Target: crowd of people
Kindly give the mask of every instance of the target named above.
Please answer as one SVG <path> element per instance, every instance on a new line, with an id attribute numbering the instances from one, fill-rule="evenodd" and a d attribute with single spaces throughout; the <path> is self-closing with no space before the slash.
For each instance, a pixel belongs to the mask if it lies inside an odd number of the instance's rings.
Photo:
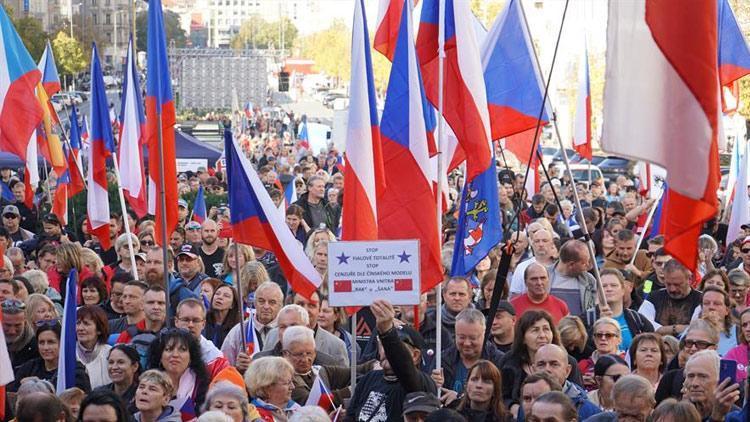
<path id="1" fill-rule="evenodd" d="M 401 306 L 377 299 L 369 309 L 374 321 L 369 338 L 352 338 L 345 309 L 330 306 L 326 282 L 309 299 L 291 289 L 272 252 L 232 242 L 229 206 L 212 206 L 204 222 L 191 221 L 191 203 L 179 200 L 179 224 L 169 238 L 165 263 L 152 218 L 140 219 L 131 211 L 111 217 L 109 251 L 87 233 L 85 221 L 79 228 L 64 227 L 57 215 L 24 206 L 24 183 L 7 168 L 0 175 L 12 194 L 3 200 L 0 245 L 5 251 L 0 269 L 0 297 L 3 333 L 16 379 L 5 388 L 5 419 L 21 421 L 281 421 L 576 421 L 745 421 L 750 330 L 750 225 L 738 239 L 726 239 L 719 218 L 707 224 L 697 246 L 701 260 L 693 272 L 665 251 L 663 237 L 649 235 L 639 244 L 653 200 L 638 195 L 635 178 L 620 175 L 616 180 L 574 184 L 553 165 L 538 194 L 526 195 L 523 176 L 501 171 L 498 187 L 502 222 L 514 245 L 508 273 L 498 275 L 501 252 L 498 246 L 467 277 L 449 277 L 458 204 L 452 203 L 444 218 L 442 308 L 438 325 L 435 289 L 424 293 L 419 306 Z M 333 149 L 316 154 L 295 141 L 291 122 L 255 122 L 239 137 L 244 150 L 316 270 L 326 279 L 328 244 L 339 239 L 344 180 L 340 155 Z M 56 392 L 66 286 L 72 269 L 78 272 L 75 387 Z M 203 168 L 178 175 L 179 191 L 185 198 L 202 186 L 214 200 L 226 198 L 227 183 L 221 171 Z M 449 198 L 455 199 L 461 187 L 461 175 L 451 176 Z M 284 192 L 289 183 L 294 185 L 298 200 L 286 205 Z M 598 292 L 593 266 L 599 267 L 602 292 Z M 720 368 L 734 368 L 729 377 L 720 380 Z M 501 291 L 497 308 L 491 306 L 493 291 Z M 577 211 L 572 190 L 577 189 L 582 209 Z M 125 233 L 122 218 L 128 218 L 133 233 Z M 351 366 L 357 369 L 356 385 L 351 385 Z M 436 368 L 436 354 L 441 354 L 442 368 Z M 590 239 L 582 237 L 582 225 L 588 229 Z M 441 330 L 442 342 L 438 351 L 437 330 Z M 350 363 L 353 348 L 358 360 Z"/>

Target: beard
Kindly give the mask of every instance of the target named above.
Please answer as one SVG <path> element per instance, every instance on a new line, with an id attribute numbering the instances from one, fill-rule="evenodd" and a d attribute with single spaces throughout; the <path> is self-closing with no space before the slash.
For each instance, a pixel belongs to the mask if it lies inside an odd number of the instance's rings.
<path id="1" fill-rule="evenodd" d="M 155 271 L 156 270 L 150 270 L 146 271 L 145 276 L 146 282 L 150 285 L 159 285 L 162 283 L 164 276 L 163 278 L 163 273 Z"/>

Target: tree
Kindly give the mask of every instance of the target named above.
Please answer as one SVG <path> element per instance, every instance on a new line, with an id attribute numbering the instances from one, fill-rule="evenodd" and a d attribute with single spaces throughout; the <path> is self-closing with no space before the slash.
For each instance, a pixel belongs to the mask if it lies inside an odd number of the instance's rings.
<path id="1" fill-rule="evenodd" d="M 33 59 L 38 60 L 42 55 L 46 46 L 48 35 L 43 29 L 40 21 L 34 18 L 28 17 L 23 17 L 14 21 L 14 24 L 19 35 L 30 54 Z"/>
<path id="2" fill-rule="evenodd" d="M 52 42 L 53 49 L 55 58 L 57 62 L 60 74 L 70 76 L 74 76 L 86 69 L 88 60 L 80 44 L 76 39 L 72 38 L 64 31 L 60 31 Z"/>
<path id="3" fill-rule="evenodd" d="M 298 30 L 291 20 L 284 16 L 281 21 L 269 22 L 254 14 L 250 19 L 244 21 L 240 27 L 239 32 L 231 39 L 231 48 L 238 49 L 257 48 L 262 49 L 277 48 L 281 45 L 280 34 L 280 28 L 283 28 L 283 48 L 287 50 L 291 49 L 298 35 Z"/>
<path id="4" fill-rule="evenodd" d="M 309 35 L 300 40 L 300 50 L 302 57 L 314 60 L 316 68 L 339 81 L 349 79 L 351 70 L 351 31 L 342 20 L 336 19 L 328 29 Z"/>
<path id="5" fill-rule="evenodd" d="M 173 41 L 176 48 L 184 48 L 187 44 L 187 35 L 180 25 L 180 16 L 174 12 L 166 9 L 163 13 L 163 17 L 165 28 L 167 41 L 170 45 Z M 147 50 L 148 19 L 147 10 L 137 14 L 136 21 L 137 49 L 143 52 Z"/>

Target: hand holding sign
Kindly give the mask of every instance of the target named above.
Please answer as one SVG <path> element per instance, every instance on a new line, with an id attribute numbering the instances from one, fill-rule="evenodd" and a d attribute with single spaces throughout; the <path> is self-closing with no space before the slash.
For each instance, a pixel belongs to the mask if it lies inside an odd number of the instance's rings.
<path id="1" fill-rule="evenodd" d="M 394 325 L 395 311 L 392 304 L 386 300 L 382 299 L 376 299 L 371 305 L 370 309 L 376 319 L 376 326 L 379 333 L 384 333 L 390 330 Z"/>

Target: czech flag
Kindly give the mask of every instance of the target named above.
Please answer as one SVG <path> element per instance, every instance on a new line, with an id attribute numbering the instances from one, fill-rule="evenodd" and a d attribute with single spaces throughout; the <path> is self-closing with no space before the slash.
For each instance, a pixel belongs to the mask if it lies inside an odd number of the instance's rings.
<path id="1" fill-rule="evenodd" d="M 704 222 L 715 217 L 718 211 L 717 189 L 720 181 L 718 148 L 717 143 L 720 115 L 717 14 L 717 1 L 694 2 L 687 8 L 677 1 L 631 0 L 609 3 L 607 66 L 604 96 L 603 149 L 610 153 L 657 164 L 666 169 L 668 186 L 662 218 L 666 250 L 688 268 L 695 270 L 698 252 L 696 246 Z"/>
<path id="2" fill-rule="evenodd" d="M 83 179 L 83 168 L 80 155 L 81 145 L 80 128 L 78 122 L 78 114 L 75 105 L 71 106 L 70 121 L 70 129 L 69 134 L 70 144 L 70 148 L 67 152 L 67 157 L 70 180 L 70 184 L 68 188 L 68 197 L 71 198 L 84 190 L 85 186 Z"/>
<path id="3" fill-rule="evenodd" d="M 58 362 L 56 391 L 58 395 L 67 389 L 75 386 L 76 361 L 77 363 L 76 350 L 77 336 L 76 332 L 77 314 L 77 305 L 76 301 L 77 295 L 78 274 L 76 268 L 71 268 L 65 287 L 65 299 Z"/>
<path id="4" fill-rule="evenodd" d="M 328 411 L 333 410 L 334 406 L 333 401 L 333 396 L 323 382 L 320 376 L 317 375 L 311 387 L 305 406 L 318 406 Z"/>
<path id="5" fill-rule="evenodd" d="M 584 48 L 582 59 L 579 65 L 579 87 L 576 107 L 575 124 L 574 134 L 572 143 L 573 147 L 578 154 L 590 161 L 592 160 L 591 117 L 591 102 L 590 89 L 589 70 L 587 48 Z"/>
<path id="6" fill-rule="evenodd" d="M 735 17 L 728 0 L 718 0 L 718 18 L 719 24 L 718 45 L 719 73 L 721 84 L 725 86 L 733 82 L 750 73 L 750 51 Z"/>
<path id="7" fill-rule="evenodd" d="M 303 251 L 302 244 L 298 242 L 287 226 L 283 215 L 278 211 L 250 162 L 232 136 L 231 130 L 227 128 L 224 133 L 227 173 L 229 206 L 231 210 L 231 221 L 233 235 L 236 241 L 269 251 L 275 255 L 285 276 L 293 290 L 309 299 L 323 281 Z"/>
<path id="8" fill-rule="evenodd" d="M 400 25 L 402 15 L 405 2 L 401 0 L 380 0 L 377 19 L 376 30 L 373 42 L 373 48 L 382 54 L 391 61 L 393 61 Z"/>
<path id="9" fill-rule="evenodd" d="M 474 19 L 468 1 L 445 0 L 445 22 L 439 22 L 439 4 L 444 0 L 425 0 L 422 7 L 421 20 L 417 42 L 417 51 L 427 97 L 434 106 L 438 107 L 439 81 L 438 62 L 439 28 L 443 25 L 445 58 L 443 93 L 444 102 L 443 111 L 446 121 L 452 129 L 463 151 L 468 158 L 466 176 L 468 180 L 472 180 L 487 169 L 492 156 L 487 153 L 490 141 L 490 121 L 488 109 L 485 83 L 476 32 L 472 23 Z M 452 166 L 460 159 L 460 152 L 456 151 Z"/>
<path id="10" fill-rule="evenodd" d="M 424 95 L 414 42 L 410 8 L 404 7 L 387 90 L 381 125 L 381 135 L 383 162 L 386 189 L 379 193 L 377 201 L 378 229 L 379 239 L 420 239 L 421 291 L 427 291 L 442 280 L 442 266 L 439 235 L 437 225 L 437 211 L 431 176 L 432 174 L 424 110 L 428 105 Z"/>
<path id="11" fill-rule="evenodd" d="M 49 97 L 57 93 L 61 90 L 61 86 L 53 52 L 49 40 L 48 40 L 43 54 L 38 67 L 42 73 L 42 84 Z"/>
<path id="12" fill-rule="evenodd" d="M 251 358 L 255 356 L 256 353 L 260 352 L 255 340 L 254 321 L 255 314 L 253 310 L 251 310 L 247 318 L 245 336 L 247 353 Z"/>
<path id="13" fill-rule="evenodd" d="M 43 110 L 36 98 L 35 89 L 41 78 L 41 73 L 36 66 L 12 24 L 3 6 L 0 5 L 0 150 L 12 153 L 24 160 L 26 159 L 28 145 L 34 131 L 41 121 Z"/>
<path id="14" fill-rule="evenodd" d="M 120 174 L 120 182 L 122 186 L 124 195 L 130 205 L 138 217 L 143 217 L 148 213 L 147 194 L 143 161 L 143 148 L 146 143 L 146 124 L 144 115 L 140 84 L 136 68 L 132 36 L 128 46 L 125 76 L 123 86 L 120 121 L 118 162 Z"/>
<path id="15" fill-rule="evenodd" d="M 194 202 L 193 207 L 193 211 L 192 220 L 196 221 L 202 224 L 207 218 L 206 205 L 204 191 L 204 187 L 201 185 L 198 190 Z"/>
<path id="16" fill-rule="evenodd" d="M 81 135 L 82 147 L 87 148 L 89 147 L 90 141 L 89 128 L 88 119 L 86 115 L 84 115 L 82 120 L 81 129 L 82 130 Z"/>
<path id="17" fill-rule="evenodd" d="M 378 118 L 367 22 L 363 0 L 355 0 L 355 9 L 353 25 L 352 50 L 352 67 L 350 87 L 350 98 L 346 141 L 344 175 L 346 194 L 343 198 L 342 240 L 378 240 L 378 219 L 377 196 L 384 191 L 386 182 L 383 172 L 383 159 Z M 294 187 L 294 181 L 289 184 Z"/>
<path id="18" fill-rule="evenodd" d="M 306 149 L 310 148 L 309 140 L 309 136 L 307 124 L 307 116 L 302 114 L 300 125 L 298 129 L 297 137 L 299 141 L 300 146 L 304 147 Z"/>
<path id="19" fill-rule="evenodd" d="M 541 124 L 545 125 L 549 120 L 549 102 L 545 103 L 543 109 L 544 85 L 541 72 L 537 64 L 533 44 L 520 0 L 509 0 L 505 8 L 495 21 L 482 47 L 482 62 L 492 133 L 492 139 L 496 140 L 528 130 L 536 128 L 541 110 Z M 523 161 L 527 160 L 527 156 L 517 158 Z"/>
<path id="20" fill-rule="evenodd" d="M 89 231 L 98 238 L 103 250 L 109 250 L 111 246 L 109 225 L 110 215 L 106 161 L 114 149 L 113 133 L 109 116 L 106 93 L 102 71 L 95 42 L 92 48 L 91 71 L 90 113 L 92 126 L 91 139 L 91 147 L 89 153 L 87 204 Z"/>
<path id="21" fill-rule="evenodd" d="M 175 106 L 172 93 L 166 42 L 166 37 L 161 0 L 150 0 L 148 11 L 147 94 L 146 103 L 146 134 L 149 151 L 149 176 L 154 192 L 158 193 L 162 186 L 161 176 L 163 173 L 164 196 L 165 206 L 155 206 L 155 233 L 162 233 L 162 224 L 166 224 L 166 240 L 160 235 L 156 236 L 156 242 L 160 245 L 167 243 L 178 222 L 178 201 L 175 138 L 174 127 L 176 121 Z M 160 153 L 163 154 L 164 167 L 160 169 Z M 162 215 L 162 208 L 166 208 L 166 215 Z M 161 145 L 159 137 L 159 129 L 161 129 Z M 160 201 L 160 194 L 154 202 Z"/>

